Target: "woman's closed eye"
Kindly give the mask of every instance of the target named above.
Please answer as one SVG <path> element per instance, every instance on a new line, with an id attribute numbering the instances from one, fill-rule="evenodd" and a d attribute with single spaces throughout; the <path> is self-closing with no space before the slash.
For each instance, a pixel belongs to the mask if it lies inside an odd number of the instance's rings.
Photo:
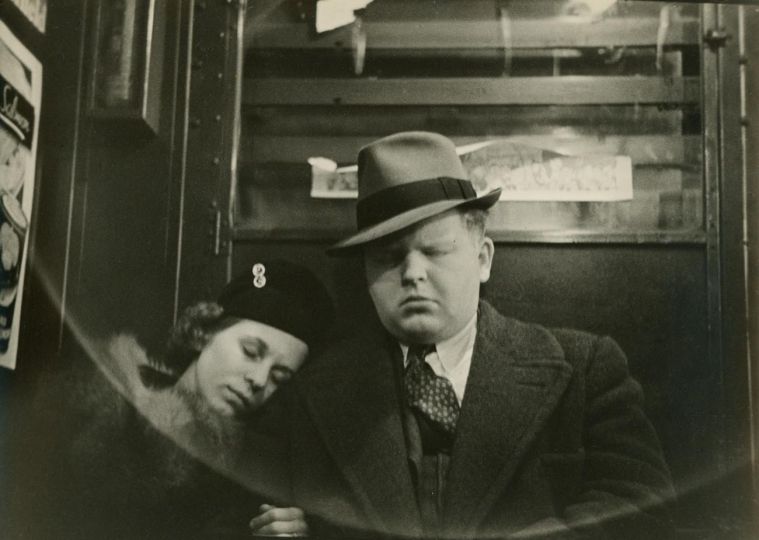
<path id="1" fill-rule="evenodd" d="M 292 377 L 294 373 L 292 369 L 282 366 L 276 365 L 271 368 L 270 374 L 271 380 L 277 384 L 282 384 L 288 382 Z"/>
<path id="2" fill-rule="evenodd" d="M 258 360 L 266 356 L 268 349 L 268 347 L 264 341 L 259 338 L 254 338 L 250 339 L 243 339 L 241 342 L 242 349 L 246 356 L 253 360 Z"/>

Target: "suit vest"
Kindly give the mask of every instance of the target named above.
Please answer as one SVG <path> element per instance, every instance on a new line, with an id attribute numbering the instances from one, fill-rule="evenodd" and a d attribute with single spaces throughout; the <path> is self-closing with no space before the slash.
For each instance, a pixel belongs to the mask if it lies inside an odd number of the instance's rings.
<path id="1" fill-rule="evenodd" d="M 437 429 L 420 413 L 411 409 L 406 402 L 403 381 L 403 364 L 396 370 L 396 382 L 402 405 L 403 423 L 408 463 L 422 522 L 425 538 L 440 538 L 443 521 L 443 512 L 447 472 L 450 464 L 450 455 L 453 444 L 453 438 Z"/>

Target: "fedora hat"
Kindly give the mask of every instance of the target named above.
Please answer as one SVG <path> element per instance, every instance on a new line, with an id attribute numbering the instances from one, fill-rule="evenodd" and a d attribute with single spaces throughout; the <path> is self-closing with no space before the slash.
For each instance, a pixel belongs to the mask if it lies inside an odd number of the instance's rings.
<path id="1" fill-rule="evenodd" d="M 396 232 L 431 217 L 457 207 L 488 209 L 497 201 L 501 192 L 500 188 L 478 197 L 457 154 L 454 143 L 446 137 L 436 133 L 416 131 L 398 133 L 380 139 L 365 146 L 358 152 L 358 200 L 356 208 L 357 233 L 327 249 L 329 255 L 343 255 L 353 253 L 358 247 Z"/>

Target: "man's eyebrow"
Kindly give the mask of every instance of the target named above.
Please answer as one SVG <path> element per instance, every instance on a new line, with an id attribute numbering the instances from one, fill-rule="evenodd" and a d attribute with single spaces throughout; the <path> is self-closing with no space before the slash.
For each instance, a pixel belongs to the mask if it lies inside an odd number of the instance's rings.
<path id="1" fill-rule="evenodd" d="M 427 239 L 419 243 L 421 247 L 434 247 L 447 246 L 455 243 L 457 239 L 449 235 L 443 235 Z"/>

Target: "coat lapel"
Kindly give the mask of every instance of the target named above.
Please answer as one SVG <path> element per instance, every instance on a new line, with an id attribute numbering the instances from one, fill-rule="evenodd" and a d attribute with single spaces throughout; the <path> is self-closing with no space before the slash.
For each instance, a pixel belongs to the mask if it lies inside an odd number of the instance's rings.
<path id="1" fill-rule="evenodd" d="M 564 360 L 561 348 L 552 336 L 543 329 L 502 317 L 489 304 L 482 302 L 473 359 L 458 424 L 446 489 L 445 514 L 449 530 L 455 530 L 464 537 L 470 535 L 508 484 L 527 449 L 557 404 L 569 381 L 573 369 Z"/>
<path id="2" fill-rule="evenodd" d="M 393 534 L 420 536 L 422 531 L 408 463 L 394 363 L 401 364 L 401 349 L 378 329 L 364 339 L 352 341 L 329 366 L 319 366 L 309 384 L 312 391 L 307 391 L 306 402 L 310 413 L 325 445 L 353 490 L 353 495 L 371 521 L 372 528 Z"/>

